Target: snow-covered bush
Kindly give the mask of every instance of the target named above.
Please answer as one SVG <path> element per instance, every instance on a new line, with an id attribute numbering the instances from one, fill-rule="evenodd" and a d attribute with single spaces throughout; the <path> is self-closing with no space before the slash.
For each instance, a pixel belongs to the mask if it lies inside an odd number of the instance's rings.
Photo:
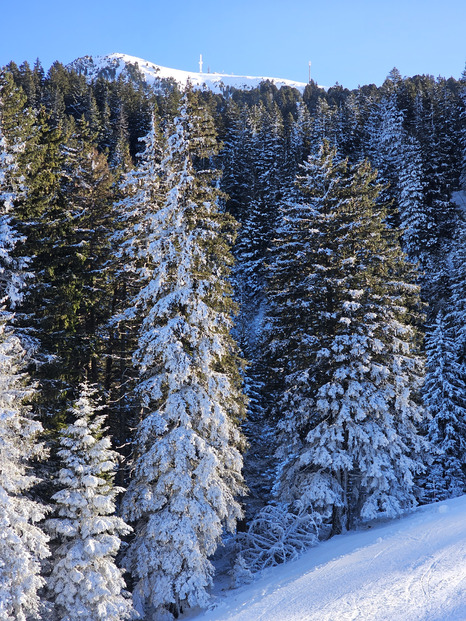
<path id="1" fill-rule="evenodd" d="M 233 578 L 236 583 L 249 580 L 252 575 L 270 567 L 295 559 L 308 548 L 317 543 L 317 531 L 316 514 L 310 512 L 298 503 L 293 506 L 283 503 L 273 503 L 262 508 L 251 522 L 247 531 L 243 533 L 238 533 L 237 537 L 239 552 L 233 572 Z"/>

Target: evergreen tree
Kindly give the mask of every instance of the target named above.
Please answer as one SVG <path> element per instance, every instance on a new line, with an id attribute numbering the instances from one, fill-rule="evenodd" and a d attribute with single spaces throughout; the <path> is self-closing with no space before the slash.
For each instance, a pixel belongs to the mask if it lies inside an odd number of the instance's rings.
<path id="1" fill-rule="evenodd" d="M 114 295 L 114 309 L 110 323 L 110 346 L 112 355 L 109 360 L 113 367 L 112 371 L 111 398 L 117 405 L 110 414 L 115 416 L 112 427 L 120 445 L 124 445 L 130 437 L 128 427 L 136 425 L 138 407 L 134 389 L 137 375 L 131 357 L 137 346 L 137 338 L 141 323 L 141 312 L 138 305 L 127 306 L 136 299 L 141 289 L 150 282 L 151 275 L 147 261 L 151 237 L 145 233 L 153 211 L 158 209 L 164 198 L 160 177 L 163 154 L 163 138 L 160 133 L 158 116 L 154 111 L 151 130 L 143 139 L 145 149 L 137 156 L 138 167 L 128 170 L 121 178 L 118 191 L 120 200 L 114 204 L 114 219 L 115 229 L 112 239 L 112 259 L 109 266 L 115 284 Z"/>
<path id="2" fill-rule="evenodd" d="M 22 273 L 25 264 L 12 256 L 12 251 L 20 239 L 12 227 L 10 213 L 15 196 L 9 183 L 10 173 L 14 172 L 15 162 L 7 147 L 6 141 L 0 130 L 0 367 L 0 604 L 0 618 L 6 621 L 22 621 L 39 614 L 40 607 L 38 591 L 45 583 L 40 576 L 40 560 L 49 555 L 46 536 L 36 524 L 44 518 L 45 510 L 27 494 L 38 479 L 31 472 L 29 461 L 44 455 L 43 445 L 37 441 L 42 429 L 40 423 L 34 420 L 26 403 L 31 399 L 33 392 L 23 371 L 27 361 L 27 352 L 13 330 L 11 309 L 20 301 L 24 284 Z"/>
<path id="3" fill-rule="evenodd" d="M 444 303 L 444 314 L 448 317 L 455 340 L 456 359 L 463 368 L 466 363 L 466 223 L 463 223 L 455 240 L 455 249 L 448 258 L 448 289 L 445 296 Z"/>
<path id="4" fill-rule="evenodd" d="M 422 410 L 415 401 L 420 384 L 421 362 L 416 350 L 416 334 L 411 322 L 419 303 L 413 270 L 400 251 L 396 233 L 384 224 L 385 212 L 375 203 L 380 188 L 374 185 L 375 175 L 366 162 L 350 168 L 345 161 L 334 164 L 335 152 L 325 141 L 319 156 L 306 161 L 299 183 L 304 196 L 302 203 L 290 207 L 283 230 L 275 243 L 275 261 L 270 280 L 271 308 L 269 346 L 275 356 L 273 372 L 281 374 L 281 393 L 276 410 L 281 432 L 282 462 L 277 488 L 279 499 L 290 502 L 300 499 L 319 518 L 330 521 L 333 533 L 352 527 L 355 522 L 381 516 L 395 516 L 415 504 L 413 476 L 422 467 L 416 453 L 422 449 L 416 428 L 421 420 Z"/>
<path id="5" fill-rule="evenodd" d="M 400 221 L 403 232 L 403 243 L 404 249 L 410 259 L 415 261 L 419 261 L 423 267 L 427 266 L 429 259 L 429 253 L 435 245 L 436 241 L 435 218 L 431 211 L 424 203 L 423 167 L 419 143 L 412 136 L 406 136 L 401 146 L 400 160 L 398 168 L 398 174 L 399 194 L 398 203 L 400 214 Z"/>
<path id="6" fill-rule="evenodd" d="M 224 147 L 220 154 L 222 165 L 221 187 L 227 196 L 227 209 L 238 221 L 242 223 L 247 211 L 253 189 L 254 179 L 253 135 L 257 129 L 253 126 L 246 106 L 239 107 L 233 100 L 229 100 L 226 105 L 223 143 Z"/>
<path id="7" fill-rule="evenodd" d="M 315 156 L 319 151 L 320 146 L 323 140 L 327 140 L 338 149 L 336 125 L 336 112 L 334 108 L 329 105 L 326 98 L 320 97 L 317 102 L 315 112 L 312 118 L 311 131 L 311 151 Z"/>
<path id="8" fill-rule="evenodd" d="M 80 388 L 80 396 L 68 413 L 75 419 L 61 432 L 59 456 L 63 465 L 59 472 L 58 479 L 63 488 L 53 496 L 57 509 L 58 517 L 47 521 L 47 527 L 59 544 L 54 553 L 53 569 L 48 583 L 57 619 L 71 621 L 118 621 L 134 617 L 130 597 L 126 592 L 122 572 L 114 562 L 121 543 L 120 536 L 128 534 L 131 530 L 122 519 L 114 515 L 116 495 L 124 490 L 111 486 L 118 455 L 111 448 L 110 439 L 105 435 L 104 416 L 96 416 L 97 407 L 91 389 L 84 383 Z"/>
<path id="9" fill-rule="evenodd" d="M 21 87 L 16 84 L 12 74 L 9 71 L 0 73 L 0 100 L 2 128 L 3 135 L 7 141 L 9 148 L 15 152 L 15 160 L 20 174 L 24 174 L 28 164 L 30 164 L 33 133 L 34 115 L 30 107 L 28 107 L 27 97 Z"/>
<path id="10" fill-rule="evenodd" d="M 460 365 L 457 360 L 455 341 L 447 323 L 448 319 L 441 310 L 437 316 L 435 324 L 426 339 L 426 351 L 428 360 L 424 393 L 424 399 L 430 418 L 427 430 L 427 435 L 433 450 L 433 462 L 429 467 L 425 482 L 425 496 L 429 503 L 460 495 L 465 492 L 466 484 L 466 474 L 464 465 L 466 461 L 466 386 Z"/>
<path id="11" fill-rule="evenodd" d="M 385 186 L 381 188 L 380 200 L 392 205 L 393 209 L 390 215 L 391 224 L 399 224 L 397 209 L 399 171 L 401 167 L 400 162 L 404 132 L 403 126 L 404 120 L 404 113 L 398 108 L 396 88 L 392 86 L 392 82 L 388 80 L 390 91 L 375 107 L 372 113 L 376 117 L 369 119 L 376 125 L 371 131 L 367 153 L 372 165 L 377 169 L 379 182 Z"/>
<path id="12" fill-rule="evenodd" d="M 423 159 L 424 179 L 424 201 L 426 206 L 435 217 L 436 244 L 435 251 L 439 257 L 449 250 L 451 240 L 458 221 L 457 207 L 451 202 L 451 194 L 453 187 L 457 185 L 457 180 L 459 173 L 457 162 L 459 158 L 454 145 L 457 140 L 454 124 L 454 119 L 456 115 L 451 108 L 451 103 L 444 84 L 437 84 L 432 81 L 427 85 L 426 92 L 419 97 L 417 102 L 414 121 L 416 132 L 416 136 L 421 146 Z"/>
<path id="13" fill-rule="evenodd" d="M 76 123 L 71 119 L 65 132 L 61 127 L 51 128 L 46 121 L 36 143 L 39 161 L 46 171 L 26 178 L 28 193 L 21 215 L 21 228 L 28 235 L 27 250 L 32 256 L 32 266 L 36 279 L 25 300 L 25 312 L 33 311 L 33 328 L 45 360 L 36 372 L 42 388 L 41 395 L 42 408 L 48 415 L 48 425 L 56 426 L 63 415 L 73 387 L 85 379 L 104 383 L 106 362 L 105 327 L 111 312 L 112 286 L 110 275 L 106 268 L 110 252 L 113 180 L 105 156 L 97 151 L 85 120 Z"/>
<path id="14" fill-rule="evenodd" d="M 251 135 L 251 149 L 253 165 L 249 201 L 245 204 L 241 220 L 241 234 L 235 248 L 236 265 L 234 272 L 234 280 L 236 297 L 240 304 L 241 311 L 235 330 L 242 348 L 251 363 L 247 374 L 259 391 L 263 379 L 260 370 L 255 363 L 259 357 L 260 337 L 265 306 L 265 274 L 270 242 L 277 224 L 279 202 L 282 196 L 285 173 L 284 144 L 285 146 L 283 122 L 280 111 L 276 105 L 268 109 L 262 104 L 253 108 L 249 116 L 249 123 Z"/>
<path id="15" fill-rule="evenodd" d="M 65 147 L 65 163 L 62 180 L 62 190 L 66 200 L 66 228 L 62 234 L 59 263 L 54 270 L 55 308 L 55 327 L 59 341 L 57 353 L 65 367 L 64 380 L 74 384 L 76 379 L 83 379 L 83 369 L 90 381 L 94 383 L 102 379 L 101 361 L 103 354 L 102 332 L 110 314 L 111 286 L 108 272 L 105 268 L 110 255 L 110 238 L 112 231 L 112 189 L 113 179 L 105 156 L 97 151 L 87 123 L 82 119 L 77 125 L 71 124 L 71 135 Z"/>
<path id="16" fill-rule="evenodd" d="M 286 177 L 286 183 L 293 187 L 293 183 L 297 173 L 299 165 L 306 159 L 310 152 L 311 130 L 312 132 L 311 118 L 308 110 L 306 106 L 303 102 L 298 102 L 296 118 L 292 123 L 290 129 L 290 144 L 289 171 Z"/>
<path id="17" fill-rule="evenodd" d="M 27 361 L 23 347 L 8 325 L 7 317 L 3 311 L 0 320 L 0 520 L 2 534 L 0 542 L 0 618 L 6 621 L 24 621 L 32 615 L 38 615 L 40 607 L 37 591 L 45 584 L 41 576 L 40 560 L 49 555 L 46 536 L 36 524 L 44 518 L 45 509 L 29 497 L 28 491 L 38 481 L 31 473 L 27 463 L 31 458 L 43 456 L 42 445 L 37 443 L 37 437 L 42 430 L 40 423 L 33 420 L 25 403 L 31 399 L 32 393 L 25 383 L 26 379 L 21 371 Z M 4 226 L 2 226 L 2 246 L 4 241 Z"/>
<path id="18" fill-rule="evenodd" d="M 460 158 L 461 158 L 460 181 L 461 188 L 466 192 L 466 67 L 462 74 L 460 82 L 460 92 L 459 90 L 460 102 L 459 110 L 460 126 L 459 138 L 461 153 Z"/>
<path id="19" fill-rule="evenodd" d="M 123 501 L 123 515 L 135 525 L 135 537 L 126 556 L 126 565 L 135 580 L 134 598 L 138 608 L 146 612 L 147 618 L 160 619 L 170 611 L 177 615 L 183 605 L 204 605 L 214 569 L 208 559 L 214 552 L 220 540 L 223 525 L 231 531 L 242 512 L 236 497 L 242 490 L 240 445 L 241 439 L 237 424 L 243 413 L 244 405 L 240 389 L 239 364 L 234 343 L 229 335 L 233 305 L 226 279 L 231 261 L 227 245 L 233 241 L 234 221 L 217 209 L 217 192 L 212 185 L 212 171 L 209 163 L 216 150 L 212 122 L 199 106 L 197 95 L 187 91 L 168 143 L 162 174 L 166 188 L 165 201 L 148 212 L 140 233 L 146 236 L 148 283 L 137 295 L 133 304 L 141 309 L 143 320 L 134 359 L 141 377 L 137 388 L 142 407 L 142 419 L 136 432 L 133 477 Z"/>

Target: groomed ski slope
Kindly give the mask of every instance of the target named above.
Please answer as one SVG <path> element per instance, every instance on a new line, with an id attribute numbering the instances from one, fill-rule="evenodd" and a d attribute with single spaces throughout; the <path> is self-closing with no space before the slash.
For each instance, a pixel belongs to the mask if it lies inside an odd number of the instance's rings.
<path id="1" fill-rule="evenodd" d="M 338 536 L 310 550 L 297 561 L 271 569 L 260 580 L 239 589 L 226 591 L 215 597 L 209 611 L 189 619 L 199 621 L 399 621 L 466 621 L 466 495 L 459 498 L 423 507 L 401 519 L 376 525 L 363 531 Z"/>

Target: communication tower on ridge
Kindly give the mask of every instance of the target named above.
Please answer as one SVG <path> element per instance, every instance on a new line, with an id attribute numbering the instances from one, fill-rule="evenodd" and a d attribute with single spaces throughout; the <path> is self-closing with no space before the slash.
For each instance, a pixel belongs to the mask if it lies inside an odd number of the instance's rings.
<path id="1" fill-rule="evenodd" d="M 309 83 L 311 83 L 311 61 L 309 61 Z"/>
<path id="2" fill-rule="evenodd" d="M 203 60 L 202 59 L 202 54 L 200 54 L 199 65 L 199 72 L 202 73 Z"/>

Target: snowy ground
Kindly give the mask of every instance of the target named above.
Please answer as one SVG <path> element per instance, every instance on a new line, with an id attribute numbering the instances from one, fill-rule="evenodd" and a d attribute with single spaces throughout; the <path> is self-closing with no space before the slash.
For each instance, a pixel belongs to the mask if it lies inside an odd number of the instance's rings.
<path id="1" fill-rule="evenodd" d="M 453 194 L 452 195 L 452 199 L 466 214 L 466 191 L 462 190 L 451 193 Z"/>
<path id="2" fill-rule="evenodd" d="M 225 591 L 215 596 L 209 611 L 189 617 L 190 621 L 332 621 L 466 621 L 466 496 L 424 507 L 401 519 L 376 525 L 365 530 L 336 537 L 312 549 L 297 561 L 271 569 L 260 580 L 239 589 Z"/>

